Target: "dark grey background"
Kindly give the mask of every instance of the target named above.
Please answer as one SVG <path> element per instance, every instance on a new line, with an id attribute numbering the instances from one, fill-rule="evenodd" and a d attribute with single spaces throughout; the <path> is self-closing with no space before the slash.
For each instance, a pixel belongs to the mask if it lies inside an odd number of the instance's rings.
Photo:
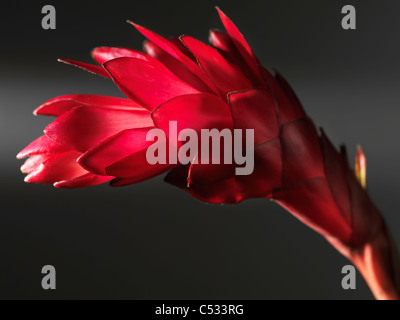
<path id="1" fill-rule="evenodd" d="M 31 116 L 33 109 L 50 98 L 68 93 L 88 93 L 122 96 L 112 82 L 55 61 L 60 57 L 90 62 L 89 52 L 94 46 L 107 45 L 140 48 L 143 37 L 124 21 L 129 18 L 166 36 L 193 35 L 206 42 L 209 27 L 222 27 L 213 5 L 218 5 L 236 22 L 263 63 L 277 68 L 289 79 L 313 119 L 324 128 L 337 145 L 345 141 L 353 158 L 356 144 L 361 143 L 368 158 L 368 184 L 371 195 L 386 217 L 396 240 L 400 244 L 399 158 L 400 52 L 399 35 L 400 25 L 400 3 L 393 1 L 319 1 L 249 1 L 97 1 L 13 1 L 2 7 L 0 19 L 0 151 L 1 198 L 0 229 L 0 298 L 100 298 L 145 299 L 149 298 L 262 299 L 372 299 L 371 294 L 359 275 L 356 290 L 344 291 L 341 287 L 341 268 L 348 262 L 320 237 L 278 206 L 266 200 L 251 200 L 235 206 L 218 206 L 206 205 L 162 181 L 162 177 L 128 187 L 111 188 L 106 185 L 77 190 L 59 190 L 47 185 L 24 184 L 15 155 L 27 144 L 39 135 L 51 118 Z M 57 290 L 48 291 L 41 290 L 41 267 L 48 263 L 57 268 Z M 345 31 L 341 28 L 341 7 L 351 3 L 357 8 L 357 30 Z M 41 29 L 41 7 L 52 3 L 57 9 L 57 30 Z"/>

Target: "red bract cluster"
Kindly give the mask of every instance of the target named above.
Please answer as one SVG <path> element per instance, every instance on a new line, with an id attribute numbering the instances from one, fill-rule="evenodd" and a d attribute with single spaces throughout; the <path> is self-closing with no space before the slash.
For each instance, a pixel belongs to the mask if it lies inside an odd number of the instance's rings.
<path id="1" fill-rule="evenodd" d="M 45 135 L 36 140 L 19 153 L 18 157 L 31 156 L 21 168 L 28 174 L 25 181 L 36 183 L 54 183 L 55 187 L 69 188 L 93 185 L 112 180 L 111 185 L 125 185 L 135 183 L 169 171 L 166 181 L 182 188 L 203 201 L 215 203 L 235 203 L 251 197 L 273 198 L 314 228 L 347 242 L 355 240 L 351 224 L 352 208 L 351 195 L 359 197 L 359 192 L 350 189 L 359 188 L 352 172 L 324 134 L 319 136 L 312 121 L 307 117 L 298 99 L 288 84 L 279 73 L 273 75 L 261 65 L 240 32 L 227 16 L 218 11 L 227 33 L 213 30 L 210 34 L 211 47 L 187 35 L 176 39 L 167 39 L 141 26 L 133 24 L 148 40 L 144 45 L 145 53 L 130 49 L 102 47 L 94 50 L 92 54 L 99 66 L 68 60 L 63 61 L 111 79 L 129 99 L 89 95 L 67 95 L 52 99 L 35 110 L 35 114 L 58 116 L 44 131 Z M 169 121 L 176 121 L 179 129 L 190 128 L 199 132 L 203 128 L 254 129 L 254 172 L 247 176 L 236 176 L 232 164 L 191 164 L 186 165 L 149 164 L 146 158 L 146 150 L 152 142 L 146 140 L 147 131 L 157 127 L 167 133 Z"/>
<path id="2" fill-rule="evenodd" d="M 183 36 L 178 39 L 167 39 L 141 26 L 133 24 L 148 40 L 144 46 L 145 52 L 122 48 L 97 47 L 92 54 L 98 66 L 69 60 L 61 60 L 112 80 L 129 99 L 90 95 L 67 95 L 52 99 L 35 110 L 35 114 L 57 116 L 55 120 L 44 130 L 45 135 L 37 139 L 18 154 L 19 158 L 30 156 L 21 169 L 28 174 L 25 181 L 35 183 L 51 183 L 60 188 L 71 188 L 89 186 L 111 181 L 111 185 L 119 186 L 136 183 L 167 172 L 166 181 L 180 187 L 201 200 L 213 203 L 236 203 L 248 198 L 260 197 L 273 199 L 291 212 L 302 221 L 322 234 L 338 249 L 357 264 L 364 274 L 372 273 L 375 278 L 382 278 L 375 292 L 384 290 L 382 286 L 387 285 L 395 296 L 396 289 L 390 288 L 390 282 L 394 282 L 393 264 L 394 258 L 385 224 L 360 182 L 365 183 L 365 159 L 361 151 L 357 158 L 357 177 L 349 167 L 344 149 L 339 153 L 323 132 L 318 133 L 312 121 L 308 118 L 294 92 L 279 73 L 272 74 L 261 65 L 241 33 L 227 16 L 219 10 L 219 15 L 227 32 L 212 30 L 209 38 L 211 47 L 189 36 Z M 202 129 L 254 129 L 254 170 L 251 175 L 236 176 L 233 164 L 210 164 L 190 163 L 186 165 L 172 164 L 149 164 L 146 158 L 146 151 L 152 142 L 146 141 L 146 136 L 150 129 L 158 128 L 167 133 L 170 121 L 176 121 L 178 129 L 192 128 L 198 133 Z M 381 258 L 378 263 L 372 259 L 370 251 L 379 253 Z"/>

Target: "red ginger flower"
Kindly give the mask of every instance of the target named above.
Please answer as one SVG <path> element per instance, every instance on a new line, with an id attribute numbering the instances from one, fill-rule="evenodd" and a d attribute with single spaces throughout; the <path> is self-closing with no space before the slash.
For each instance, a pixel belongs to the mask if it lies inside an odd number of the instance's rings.
<path id="1" fill-rule="evenodd" d="M 127 185 L 148 179 L 168 171 L 166 181 L 184 189 L 200 200 L 213 203 L 236 203 L 248 198 L 261 197 L 275 200 L 306 224 L 320 233 L 356 265 L 363 274 L 377 298 L 400 298 L 400 289 L 396 253 L 387 228 L 382 217 L 370 200 L 365 190 L 365 157 L 360 149 L 356 163 L 356 174 L 350 169 L 344 147 L 339 153 L 322 131 L 319 135 L 314 124 L 307 116 L 294 92 L 279 73 L 273 75 L 261 65 L 242 35 L 230 19 L 219 10 L 220 17 L 227 33 L 214 30 L 210 32 L 211 47 L 187 35 L 176 39 L 167 39 L 141 26 L 133 24 L 148 40 L 144 46 L 145 53 L 130 49 L 101 47 L 93 50 L 92 54 L 99 66 L 68 60 L 60 60 L 111 79 L 129 99 L 90 95 L 67 95 L 52 99 L 35 110 L 34 114 L 49 115 L 58 117 L 44 131 L 45 135 L 37 139 L 18 154 L 19 158 L 30 156 L 20 170 L 28 174 L 24 181 L 36 183 L 53 183 L 55 187 L 70 188 L 89 186 L 111 181 L 111 185 Z M 152 142 L 146 141 L 146 134 L 155 127 L 168 132 L 169 121 L 177 121 L 178 129 L 191 128 L 198 132 L 202 129 L 254 129 L 255 155 L 254 172 L 247 176 L 235 176 L 234 165 L 218 164 L 149 164 L 146 159 L 146 151 Z"/>

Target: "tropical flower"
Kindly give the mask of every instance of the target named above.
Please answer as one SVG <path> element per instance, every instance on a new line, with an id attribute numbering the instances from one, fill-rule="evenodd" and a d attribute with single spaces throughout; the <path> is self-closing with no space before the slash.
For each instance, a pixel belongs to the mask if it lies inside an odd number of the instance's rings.
<path id="1" fill-rule="evenodd" d="M 209 39 L 211 47 L 189 36 L 183 36 L 178 39 L 167 39 L 141 26 L 132 23 L 148 40 L 144 45 L 144 52 L 123 48 L 100 47 L 93 50 L 92 55 L 99 65 L 94 65 L 65 59 L 61 61 L 113 80 L 128 99 L 91 95 L 67 95 L 52 99 L 35 110 L 36 115 L 49 115 L 58 117 L 44 131 L 44 135 L 33 142 L 18 154 L 19 158 L 30 156 L 20 170 L 28 174 L 24 181 L 35 183 L 51 183 L 60 188 L 74 188 L 100 184 L 111 180 L 111 185 L 118 186 L 136 183 L 167 172 L 166 181 L 185 190 L 202 201 L 214 203 L 236 203 L 248 198 L 258 197 L 272 199 L 284 207 L 300 220 L 321 234 L 357 266 L 378 298 L 400 298 L 400 288 L 394 246 L 382 216 L 372 203 L 366 191 L 366 159 L 360 148 L 356 160 L 356 173 L 348 165 L 345 147 L 338 152 L 323 131 L 318 132 L 312 120 L 308 117 L 291 87 L 278 72 L 272 73 L 263 67 L 238 29 L 224 13 L 218 10 L 226 32 L 211 30 Z M 178 129 L 189 128 L 199 132 L 203 129 L 254 129 L 254 172 L 249 175 L 235 175 L 234 164 L 203 164 L 192 161 L 186 165 L 174 164 L 150 164 L 146 158 L 146 151 L 152 142 L 146 139 L 148 132 L 156 127 L 167 133 L 170 121 L 176 121 Z"/>

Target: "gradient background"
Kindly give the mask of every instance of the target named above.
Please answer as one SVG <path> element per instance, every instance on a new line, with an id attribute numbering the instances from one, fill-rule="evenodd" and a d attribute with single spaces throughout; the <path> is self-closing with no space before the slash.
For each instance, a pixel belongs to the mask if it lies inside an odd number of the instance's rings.
<path id="1" fill-rule="evenodd" d="M 106 185 L 76 190 L 60 190 L 47 185 L 24 184 L 15 155 L 39 134 L 53 118 L 43 117 L 34 118 L 31 112 L 44 101 L 59 95 L 74 93 L 87 93 L 122 96 L 111 81 L 56 62 L 59 57 L 90 62 L 90 49 L 102 45 L 141 48 L 143 37 L 124 21 L 129 18 L 166 36 L 179 36 L 185 32 L 206 42 L 209 28 L 223 28 L 213 5 L 219 5 L 237 24 L 264 65 L 276 67 L 287 77 L 317 125 L 323 126 L 336 145 L 345 142 L 353 158 L 356 144 L 361 143 L 368 158 L 368 185 L 372 197 L 387 219 L 396 241 L 400 245 L 399 157 L 400 115 L 400 43 L 398 39 L 400 3 L 393 1 L 319 1 L 248 1 L 126 1 L 12 1 L 2 8 L 0 15 L 0 178 L 1 216 L 0 225 L 0 298 L 155 299 L 371 299 L 372 295 L 358 274 L 356 290 L 344 291 L 341 287 L 341 267 L 349 263 L 320 236 L 306 227 L 277 205 L 266 200 L 249 200 L 235 206 L 217 206 L 203 204 L 182 191 L 163 182 L 161 177 L 129 187 L 111 188 Z M 345 31 L 341 28 L 341 7 L 351 3 L 357 8 L 357 30 Z M 55 265 L 57 272 L 57 289 L 45 291 L 41 287 L 41 267 L 47 264 Z M 41 7 L 46 4 L 53 4 L 57 11 L 57 30 L 41 29 Z"/>

